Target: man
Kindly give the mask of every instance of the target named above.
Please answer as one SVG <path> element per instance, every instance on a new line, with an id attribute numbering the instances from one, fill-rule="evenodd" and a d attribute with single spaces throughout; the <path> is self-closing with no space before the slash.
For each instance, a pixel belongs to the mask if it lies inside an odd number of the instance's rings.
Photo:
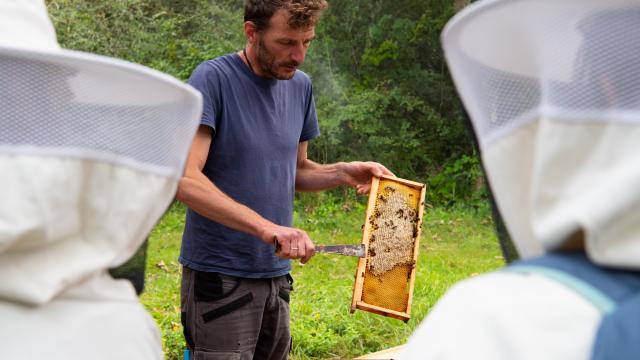
<path id="1" fill-rule="evenodd" d="M 498 206 L 522 260 L 500 270 L 458 283 L 442 297 L 409 341 L 403 359 L 545 359 L 550 360 L 637 359 L 639 354 L 640 312 L 640 201 L 638 161 L 640 154 L 640 64 L 636 56 L 640 51 L 640 7 L 636 0 L 587 1 L 583 0 L 498 0 L 475 3 L 447 23 L 442 38 L 447 60 L 460 95 L 469 113 L 481 146 L 483 163 Z"/>
<path id="2" fill-rule="evenodd" d="M 188 206 L 180 260 L 183 265 L 181 300 L 186 342 L 196 358 L 286 359 L 291 346 L 289 325 L 290 259 L 299 259 L 305 264 L 314 254 L 314 244 L 303 230 L 291 227 L 294 191 L 315 191 L 346 185 L 355 187 L 359 193 L 368 193 L 371 175 L 393 175 L 384 166 L 371 162 L 357 162 L 320 165 L 307 158 L 308 141 L 319 135 L 316 113 L 310 79 L 298 69 L 315 34 L 314 26 L 327 5 L 324 0 L 253 0 L 245 2 L 244 30 L 247 40 L 246 49 L 199 64 L 188 82 L 201 91 L 204 99 L 203 121 L 195 137 L 177 198 Z M 280 250 L 276 257 L 275 244 Z"/>

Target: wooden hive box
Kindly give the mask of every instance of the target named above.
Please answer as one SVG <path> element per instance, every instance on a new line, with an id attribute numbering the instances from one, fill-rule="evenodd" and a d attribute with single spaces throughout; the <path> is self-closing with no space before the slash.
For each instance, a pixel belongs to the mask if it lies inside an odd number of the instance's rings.
<path id="1" fill-rule="evenodd" d="M 426 188 L 424 184 L 398 178 L 385 176 L 373 179 L 365 219 L 362 242 L 366 247 L 366 257 L 359 259 L 353 291 L 351 313 L 358 309 L 406 321 L 410 320 L 410 313 L 415 277 Z"/>

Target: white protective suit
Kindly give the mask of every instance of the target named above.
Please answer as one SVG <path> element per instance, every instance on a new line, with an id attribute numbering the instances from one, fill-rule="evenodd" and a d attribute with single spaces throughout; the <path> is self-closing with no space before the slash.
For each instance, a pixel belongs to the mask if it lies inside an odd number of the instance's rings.
<path id="1" fill-rule="evenodd" d="M 520 256 L 527 259 L 562 248 L 571 238 L 583 238 L 586 254 L 595 264 L 624 269 L 640 269 L 640 111 L 640 3 L 636 0 L 482 0 L 461 11 L 445 27 L 442 37 L 446 57 L 457 89 L 469 114 L 480 143 L 483 163 L 499 209 Z M 460 282 L 443 296 L 409 340 L 402 359 L 535 359 L 556 360 L 589 359 L 602 314 L 593 303 L 562 284 L 541 275 L 499 271 Z"/>
<path id="2" fill-rule="evenodd" d="M 60 49 L 43 0 L 0 0 L 0 200 L 0 359 L 159 359 L 163 357 L 160 333 L 152 318 L 141 305 L 131 284 L 126 280 L 114 280 L 106 270 L 123 263 L 131 257 L 172 201 L 201 112 L 201 97 L 195 90 L 168 76 L 141 66 L 109 58 Z"/>

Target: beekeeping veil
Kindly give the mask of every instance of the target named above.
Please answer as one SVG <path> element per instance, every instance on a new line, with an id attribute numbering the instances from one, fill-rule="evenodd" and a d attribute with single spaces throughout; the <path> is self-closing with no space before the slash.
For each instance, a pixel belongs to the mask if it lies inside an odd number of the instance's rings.
<path id="1" fill-rule="evenodd" d="M 442 36 L 447 61 L 458 91 L 469 114 L 479 141 L 484 165 L 501 214 L 521 256 L 526 258 L 565 247 L 570 239 L 584 239 L 586 251 L 591 259 L 599 264 L 638 269 L 640 265 L 640 85 L 640 6 L 636 0 L 485 0 L 467 7 L 448 23 Z"/>
<path id="2" fill-rule="evenodd" d="M 0 359 L 32 358 L 63 359 L 83 358 L 126 359 L 163 357 L 158 329 L 141 306 L 129 281 L 111 279 L 106 270 L 119 265 L 131 257 L 173 198 L 201 111 L 201 98 L 195 90 L 168 76 L 144 67 L 114 59 L 61 49 L 58 45 L 43 0 L 0 0 L 0 200 L 0 340 Z"/>

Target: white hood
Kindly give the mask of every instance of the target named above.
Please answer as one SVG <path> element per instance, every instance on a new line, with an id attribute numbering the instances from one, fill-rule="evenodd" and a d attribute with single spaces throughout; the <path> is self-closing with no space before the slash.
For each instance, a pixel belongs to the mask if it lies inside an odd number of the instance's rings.
<path id="1" fill-rule="evenodd" d="M 446 57 L 458 91 L 471 118 L 480 142 L 483 162 L 499 209 L 520 255 L 525 259 L 559 248 L 576 234 L 583 234 L 589 258 L 603 265 L 640 269 L 640 263 L 640 165 L 640 94 L 640 4 L 635 0 L 485 0 L 466 8 L 447 24 L 442 36 Z"/>
<path id="2" fill-rule="evenodd" d="M 22 155 L 0 155 L 0 167 L 4 175 L 0 177 L 0 245 L 0 300 L 18 302 L 33 305 L 42 305 L 70 287 L 91 277 L 96 273 L 121 264 L 132 256 L 173 199 L 177 184 L 176 180 L 102 162 L 69 158 Z"/>
<path id="3" fill-rule="evenodd" d="M 42 0 L 0 0 L 0 200 L 0 339 L 0 359 L 85 359 L 162 359 L 162 346 L 158 328 L 139 303 L 133 287 L 127 280 L 113 280 L 106 269 L 122 264 L 133 255 L 173 199 L 201 113 L 201 96 L 196 90 L 169 76 L 142 66 L 110 58 L 60 49 Z"/>

